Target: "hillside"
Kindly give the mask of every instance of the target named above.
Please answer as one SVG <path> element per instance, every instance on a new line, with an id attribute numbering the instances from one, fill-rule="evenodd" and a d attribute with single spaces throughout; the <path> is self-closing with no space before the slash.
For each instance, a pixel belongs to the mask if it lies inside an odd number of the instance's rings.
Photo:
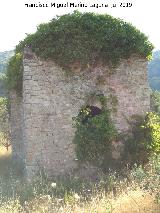
<path id="1" fill-rule="evenodd" d="M 155 51 L 153 54 L 153 58 L 152 61 L 149 62 L 148 67 L 148 75 L 150 87 L 154 90 L 156 90 L 160 91 L 160 50 L 157 50 L 159 51 Z"/>
<path id="2" fill-rule="evenodd" d="M 7 63 L 11 56 L 13 56 L 14 52 L 12 50 L 10 51 L 0 52 L 0 72 L 3 73 L 5 72 L 6 66 Z"/>
<path id="3" fill-rule="evenodd" d="M 11 56 L 13 56 L 14 53 L 11 49 L 11 51 L 0 52 L 0 96 L 5 96 L 6 92 L 4 86 L 4 82 L 3 78 L 5 75 L 6 67 L 9 60 Z"/>

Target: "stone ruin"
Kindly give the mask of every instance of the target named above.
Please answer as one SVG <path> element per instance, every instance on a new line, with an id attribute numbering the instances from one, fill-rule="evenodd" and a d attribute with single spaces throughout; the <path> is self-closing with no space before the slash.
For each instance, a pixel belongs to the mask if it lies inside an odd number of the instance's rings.
<path id="1" fill-rule="evenodd" d="M 128 132 L 130 127 L 127 121 L 132 115 L 143 115 L 150 110 L 150 90 L 147 78 L 147 60 L 134 55 L 130 58 L 121 60 L 119 66 L 114 69 L 100 64 L 95 67 L 88 67 L 87 70 L 80 70 L 76 63 L 71 67 L 74 71 L 68 74 L 53 61 L 47 60 L 45 61 L 39 58 L 29 49 L 25 49 L 23 61 L 24 70 L 23 75 L 23 87 L 22 96 L 17 95 L 15 91 L 10 91 L 11 111 L 11 121 L 12 137 L 13 157 L 23 161 L 25 170 L 28 177 L 32 177 L 39 168 L 45 168 L 48 174 L 55 176 L 69 173 L 78 166 L 77 165 L 74 145 L 72 141 L 74 137 L 74 131 L 72 117 L 77 116 L 82 106 L 91 105 L 100 107 L 100 103 L 95 100 L 89 100 L 88 98 L 91 93 L 100 94 L 100 93 L 109 98 L 109 105 L 112 110 L 114 99 L 116 98 L 116 110 L 112 111 L 112 118 L 119 132 Z M 114 149 L 112 154 L 114 158 L 119 158 L 120 154 L 116 150 L 120 144 L 113 142 Z"/>

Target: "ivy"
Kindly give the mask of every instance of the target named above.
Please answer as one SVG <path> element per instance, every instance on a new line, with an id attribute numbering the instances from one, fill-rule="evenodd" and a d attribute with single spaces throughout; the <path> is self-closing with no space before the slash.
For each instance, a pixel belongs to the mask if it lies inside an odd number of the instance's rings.
<path id="1" fill-rule="evenodd" d="M 88 161 L 97 166 L 103 167 L 107 165 L 108 165 L 112 158 L 111 144 L 112 140 L 116 139 L 117 135 L 117 131 L 110 117 L 110 112 L 106 107 L 104 108 L 103 106 L 101 113 L 98 112 L 96 116 L 91 116 L 90 109 L 89 107 L 86 107 L 82 108 L 78 116 L 73 118 L 74 122 L 74 127 L 76 128 L 75 137 L 73 141 L 76 145 L 76 151 L 77 157 L 80 162 L 84 162 Z"/>
<path id="2" fill-rule="evenodd" d="M 66 69 L 68 69 L 73 62 L 78 62 L 81 67 L 96 65 L 99 60 L 105 64 L 110 64 L 114 65 L 118 63 L 121 58 L 129 58 L 133 53 L 138 54 L 142 57 L 149 57 L 153 48 L 152 44 L 149 42 L 147 37 L 137 29 L 130 24 L 109 15 L 102 15 L 91 13 L 82 13 L 75 11 L 73 13 L 57 17 L 48 23 L 39 25 L 36 32 L 33 34 L 28 34 L 27 37 L 16 46 L 15 55 L 10 61 L 9 65 L 9 69 L 11 68 L 11 64 L 15 65 L 17 62 L 17 67 L 8 72 L 8 76 L 11 88 L 15 87 L 19 88 L 22 80 L 22 71 L 17 54 L 22 54 L 24 47 L 30 47 L 35 54 L 41 58 L 54 60 L 57 64 Z M 12 76 L 14 80 L 11 80 Z M 18 60 L 18 62 L 14 61 Z"/>

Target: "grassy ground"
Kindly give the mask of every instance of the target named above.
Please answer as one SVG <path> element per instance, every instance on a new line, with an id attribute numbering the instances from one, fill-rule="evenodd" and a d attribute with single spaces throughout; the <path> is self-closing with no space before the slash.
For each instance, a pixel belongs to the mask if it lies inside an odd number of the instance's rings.
<path id="1" fill-rule="evenodd" d="M 11 157 L 11 149 L 7 152 L 4 147 L 0 147 L 0 213 L 68 213 L 141 213 L 160 213 L 160 193 L 159 189 L 160 181 L 160 157 L 151 161 L 145 169 L 141 167 L 136 167 L 130 172 L 126 172 L 126 174 L 120 177 L 117 173 L 106 175 L 101 175 L 99 181 L 95 182 L 88 182 L 81 180 L 77 177 L 73 177 L 50 181 L 44 173 L 40 173 L 38 177 L 34 179 L 32 183 L 27 183 L 20 174 L 18 168 L 13 163 Z"/>

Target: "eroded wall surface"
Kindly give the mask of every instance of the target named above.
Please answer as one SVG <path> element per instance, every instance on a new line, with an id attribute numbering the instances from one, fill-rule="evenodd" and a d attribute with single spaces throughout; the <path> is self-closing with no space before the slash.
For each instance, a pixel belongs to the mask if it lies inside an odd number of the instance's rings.
<path id="1" fill-rule="evenodd" d="M 150 110 L 150 91 L 147 79 L 147 64 L 146 60 L 134 57 L 128 60 L 122 60 L 118 68 L 112 70 L 108 67 L 97 66 L 97 67 L 82 71 L 78 69 L 72 73 L 66 72 L 63 70 L 52 61 L 44 61 L 35 56 L 29 49 L 26 49 L 24 55 L 23 93 L 23 119 L 24 123 L 23 128 L 23 138 L 25 150 L 25 160 L 28 176 L 31 176 L 37 169 L 41 167 L 46 169 L 50 175 L 58 175 L 70 172 L 76 167 L 77 163 L 74 149 L 74 145 L 72 142 L 75 130 L 73 127 L 72 117 L 78 115 L 80 108 L 85 105 L 90 104 L 88 98 L 94 91 L 96 94 L 101 93 L 110 98 L 108 105 L 112 108 L 113 103 L 117 109 L 112 114 L 112 118 L 120 132 L 124 132 L 128 131 L 129 127 L 127 120 L 131 115 L 138 114 L 142 115 L 146 112 Z M 114 103 L 115 98 L 118 100 Z"/>
<path id="2" fill-rule="evenodd" d="M 19 162 L 23 162 L 25 157 L 24 152 L 23 135 L 23 106 L 22 97 L 18 95 L 17 95 L 16 91 L 12 90 L 9 95 L 10 101 L 10 119 L 11 131 L 12 147 L 13 159 Z"/>

